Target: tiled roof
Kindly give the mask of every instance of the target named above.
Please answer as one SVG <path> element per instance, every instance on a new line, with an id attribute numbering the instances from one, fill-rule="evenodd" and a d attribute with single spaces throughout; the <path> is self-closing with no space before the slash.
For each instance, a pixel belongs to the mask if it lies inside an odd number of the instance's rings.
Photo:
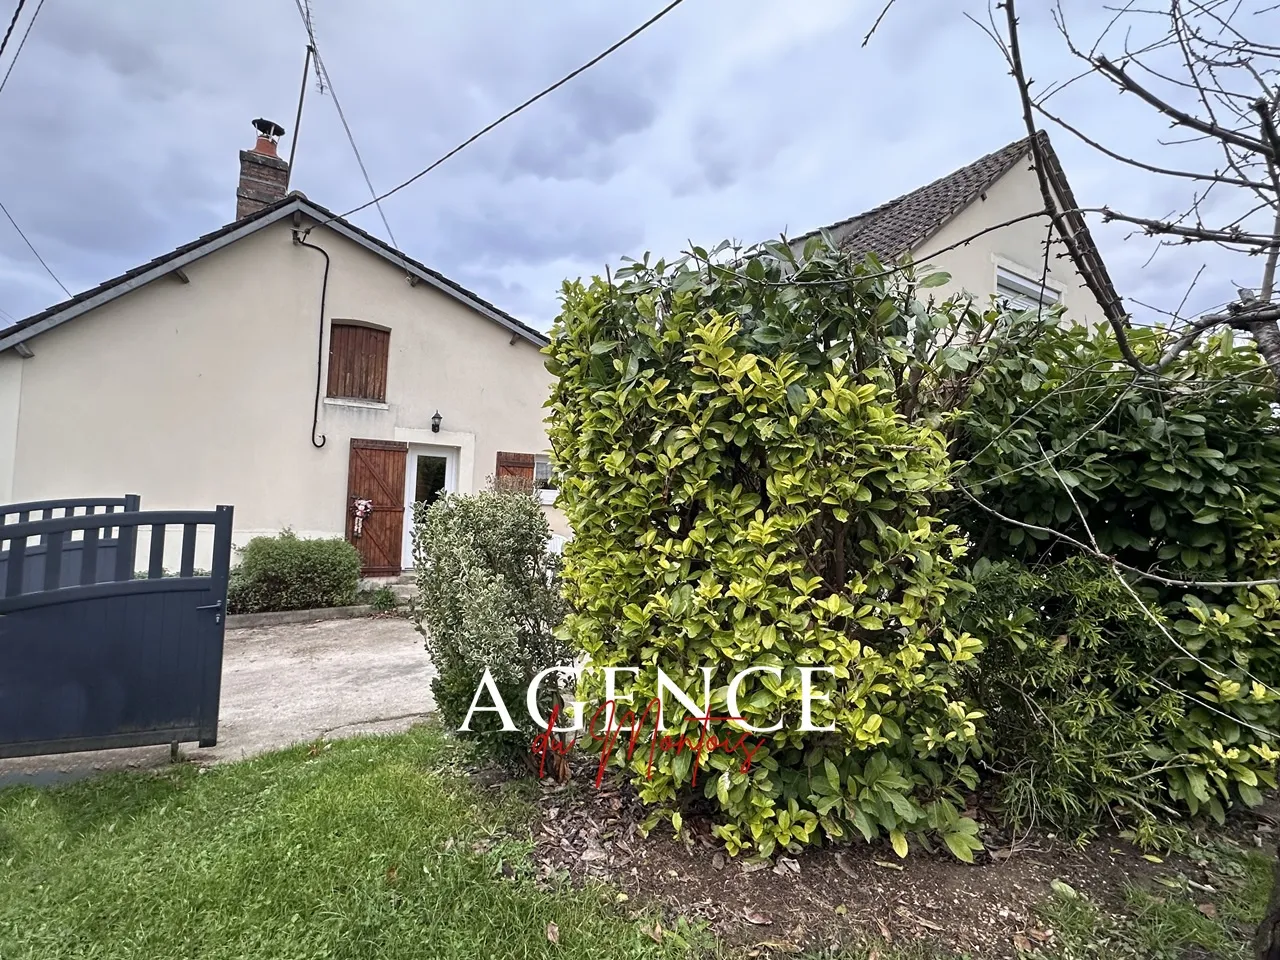
<path id="1" fill-rule="evenodd" d="M 998 180 L 1025 157 L 1029 162 L 1033 151 L 1030 136 L 1009 144 L 937 180 L 866 212 L 793 239 L 791 243 L 797 244 L 824 230 L 832 236 L 840 248 L 859 260 L 874 251 L 882 260 L 894 260 L 906 253 L 917 249 L 954 217 L 980 197 Z M 1069 228 L 1075 237 L 1084 262 L 1075 265 L 1082 275 L 1091 274 L 1097 287 L 1117 304 L 1121 302 L 1068 183 L 1060 162 L 1045 132 L 1040 130 L 1036 135 L 1045 160 L 1046 173 L 1059 201 Z"/>
<path id="2" fill-rule="evenodd" d="M 426 275 L 464 302 L 496 316 L 513 330 L 540 346 L 549 342 L 545 334 L 531 327 L 436 271 L 431 269 L 316 203 L 295 192 L 245 217 L 225 225 L 190 242 L 6 327 L 0 327 L 0 341 L 9 341 L 12 336 L 103 295 L 122 294 L 131 289 L 130 283 L 174 263 L 186 255 L 215 244 L 231 233 L 253 228 L 255 223 L 277 219 L 274 215 L 295 204 L 321 223 L 332 223 L 357 236 L 392 261 Z M 175 264 L 172 269 L 178 269 L 182 264 Z"/>
<path id="3" fill-rule="evenodd" d="M 822 228 L 833 236 L 840 248 L 859 259 L 872 252 L 884 259 L 893 259 L 916 248 L 983 193 L 1030 151 L 1030 139 L 1026 138 L 1014 142 L 926 185 L 863 213 Z M 795 239 L 802 240 L 822 231 L 816 230 Z"/>

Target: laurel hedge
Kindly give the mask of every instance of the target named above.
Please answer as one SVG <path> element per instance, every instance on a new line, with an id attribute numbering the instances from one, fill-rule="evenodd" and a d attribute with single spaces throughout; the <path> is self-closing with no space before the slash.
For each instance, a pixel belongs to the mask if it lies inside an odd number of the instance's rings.
<path id="1" fill-rule="evenodd" d="M 978 595 L 961 621 L 989 643 L 972 695 L 984 705 L 1005 812 L 1016 822 L 1040 821 L 1086 833 L 1118 812 L 1141 830 L 1175 813 L 1208 814 L 1221 822 L 1232 805 L 1261 803 L 1262 790 L 1275 787 L 1280 707 L 1280 591 L 1272 584 L 1218 588 L 1207 584 L 1280 578 L 1280 422 L 1273 411 L 1274 382 L 1250 342 L 1234 344 L 1229 332 L 1205 340 L 1179 358 L 1158 383 L 1136 378 L 1121 360 L 1113 334 L 1048 318 L 1024 317 L 1023 373 L 987 371 L 984 392 L 970 400 L 952 449 L 966 463 L 960 477 L 985 505 L 1023 526 L 999 522 L 969 502 L 950 513 L 971 535 Z M 1153 364 L 1168 339 L 1156 330 L 1135 330 L 1130 337 L 1139 356 Z M 1125 569 L 1097 561 L 1050 529 L 1117 559 Z"/>
<path id="2" fill-rule="evenodd" d="M 738 715 L 756 728 L 785 725 L 767 736 L 750 769 L 724 752 L 705 757 L 696 772 L 691 752 L 633 755 L 629 765 L 644 801 L 670 803 L 696 790 L 721 813 L 717 831 L 731 852 L 771 853 L 777 848 L 850 835 L 887 836 L 901 856 L 912 842 L 939 839 L 965 860 L 979 847 L 977 823 L 964 815 L 980 714 L 958 694 L 959 674 L 981 648 L 974 637 L 949 629 L 943 611 L 966 586 L 956 575 L 966 548 L 963 536 L 933 509 L 949 463 L 942 433 L 897 411 L 891 387 L 869 374 L 860 350 L 911 304 L 911 295 L 872 277 L 827 307 L 774 293 L 768 282 L 781 278 L 786 250 L 779 248 L 726 272 L 724 283 L 699 273 L 696 265 L 636 264 L 613 282 L 567 283 L 548 353 L 554 386 L 549 424 L 562 504 L 576 534 L 566 548 L 563 574 L 571 609 L 562 632 L 596 667 L 639 666 L 640 675 L 625 693 L 640 705 L 655 695 L 654 676 L 660 667 L 701 704 L 702 666 L 714 669 L 711 712 L 727 717 L 730 675 L 747 665 L 779 667 L 780 674 L 754 673 L 743 683 Z M 801 666 L 824 665 L 832 674 L 814 674 L 813 725 L 833 732 L 800 731 Z M 742 725 L 719 720 L 710 731 L 733 740 Z"/>
<path id="3" fill-rule="evenodd" d="M 1038 823 L 1087 833 L 1118 818 L 1150 841 L 1159 822 L 1253 804 L 1275 783 L 1280 709 L 1280 591 L 1270 584 L 1212 587 L 1204 583 L 1280 578 L 1280 441 L 1271 375 L 1250 346 L 1219 336 L 1192 347 L 1158 379 L 1135 376 L 1110 332 L 1071 324 L 1059 309 L 1021 312 L 958 295 L 937 303 L 929 292 L 949 278 L 926 268 L 889 271 L 873 257 L 855 264 L 820 236 L 798 250 L 784 243 L 693 251 L 677 262 L 633 262 L 610 279 L 567 284 L 547 355 L 555 378 L 549 422 L 563 505 L 576 534 L 566 551 L 564 582 L 571 609 L 560 634 L 591 660 L 581 698 L 600 700 L 603 667 L 641 666 L 630 702 L 652 698 L 659 667 L 700 703 L 703 666 L 714 668 L 711 713 L 727 716 L 729 675 L 747 666 L 781 668 L 752 674 L 744 685 L 739 714 L 757 729 L 781 721 L 747 771 L 728 754 L 632 756 L 615 744 L 610 761 L 629 768 L 643 799 L 668 812 L 677 828 L 689 803 L 709 803 L 729 851 L 760 853 L 854 835 L 887 837 L 899 853 L 938 840 L 966 860 L 980 845 L 975 804 L 1018 824 Z M 799 730 L 804 666 L 830 667 L 814 709 L 814 730 Z M 1152 362 L 1170 343 L 1166 331 L 1134 329 L 1132 349 Z"/>

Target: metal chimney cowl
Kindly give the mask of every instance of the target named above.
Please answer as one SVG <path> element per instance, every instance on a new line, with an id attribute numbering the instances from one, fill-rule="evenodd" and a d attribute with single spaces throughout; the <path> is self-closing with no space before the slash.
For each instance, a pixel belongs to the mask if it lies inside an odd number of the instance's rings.
<path id="1" fill-rule="evenodd" d="M 286 194 L 288 178 L 288 164 L 277 155 L 277 141 L 286 132 L 282 126 L 264 118 L 258 118 L 252 122 L 258 134 L 254 149 L 240 151 L 240 176 L 237 190 L 236 219 L 241 219 L 283 198 Z"/>

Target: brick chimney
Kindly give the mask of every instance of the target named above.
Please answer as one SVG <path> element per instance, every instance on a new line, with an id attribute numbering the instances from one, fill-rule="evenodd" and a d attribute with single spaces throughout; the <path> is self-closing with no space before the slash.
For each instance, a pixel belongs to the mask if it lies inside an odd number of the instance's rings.
<path id="1" fill-rule="evenodd" d="M 279 137 L 285 133 L 284 128 L 271 121 L 261 118 L 253 120 L 253 125 L 259 133 L 253 150 L 240 151 L 240 176 L 237 192 L 236 219 L 241 219 L 284 197 L 286 193 L 288 174 L 288 164 L 277 155 L 277 144 Z"/>

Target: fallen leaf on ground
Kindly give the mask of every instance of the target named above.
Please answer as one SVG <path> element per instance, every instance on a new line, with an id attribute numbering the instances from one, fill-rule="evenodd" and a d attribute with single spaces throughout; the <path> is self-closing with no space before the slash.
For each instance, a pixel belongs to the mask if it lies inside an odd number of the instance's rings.
<path id="1" fill-rule="evenodd" d="M 801 869 L 799 862 L 796 859 L 784 857 L 779 857 L 779 864 L 794 873 L 799 873 Z"/>
<path id="2" fill-rule="evenodd" d="M 885 942 L 891 944 L 893 941 L 892 933 L 889 927 L 881 920 L 877 918 L 876 922 L 880 933 Z"/>
<path id="3" fill-rule="evenodd" d="M 712 867 L 716 870 L 723 870 L 726 862 L 724 855 L 718 852 L 712 857 Z"/>
<path id="4" fill-rule="evenodd" d="M 1057 879 L 1053 879 L 1050 884 L 1052 890 L 1059 895 L 1067 899 L 1077 899 L 1079 895 L 1075 889 L 1064 881 Z"/>
<path id="5" fill-rule="evenodd" d="M 1039 942 L 1044 943 L 1048 942 L 1053 939 L 1053 934 L 1051 930 L 1034 928 L 1027 932 L 1031 937 Z"/>
<path id="6" fill-rule="evenodd" d="M 847 906 L 842 904 L 836 906 L 834 910 L 835 914 L 839 916 L 843 916 L 848 913 Z"/>
<path id="7" fill-rule="evenodd" d="M 873 860 L 874 864 L 883 868 L 891 869 L 897 871 L 901 871 L 905 868 L 902 865 L 880 860 Z"/>
<path id="8" fill-rule="evenodd" d="M 1014 850 L 1010 847 L 991 850 L 989 853 L 992 859 L 998 861 L 1005 860 L 1012 856 Z"/>
<path id="9" fill-rule="evenodd" d="M 645 933 L 656 943 L 661 944 L 663 941 L 664 932 L 660 921 L 655 921 L 654 925 L 652 929 L 642 927 Z"/>
<path id="10" fill-rule="evenodd" d="M 856 878 L 857 876 L 856 872 L 848 863 L 843 853 L 835 853 L 835 860 L 838 868 L 848 876 Z"/>
<path id="11" fill-rule="evenodd" d="M 1198 905 L 1197 910 L 1203 915 L 1209 918 L 1213 918 L 1216 917 L 1216 906 L 1212 903 L 1207 902 Z"/>
<path id="12" fill-rule="evenodd" d="M 748 922 L 755 925 L 771 925 L 773 922 L 771 918 L 759 912 L 749 909 L 743 911 L 743 918 Z"/>
<path id="13" fill-rule="evenodd" d="M 553 922 L 548 922 L 546 926 L 546 939 L 553 944 L 559 944 L 559 932 L 558 925 Z"/>
<path id="14" fill-rule="evenodd" d="M 1022 934 L 1015 934 L 1012 939 L 1015 949 L 1021 953 L 1030 953 L 1033 948 L 1029 939 Z"/>
<path id="15" fill-rule="evenodd" d="M 1143 854 L 1143 859 L 1147 860 L 1152 863 L 1161 864 L 1164 862 L 1161 858 L 1151 854 Z"/>
<path id="16" fill-rule="evenodd" d="M 742 865 L 742 873 L 747 874 L 761 870 L 768 869 L 770 865 L 766 860 L 759 860 L 761 861 L 744 862 Z"/>

